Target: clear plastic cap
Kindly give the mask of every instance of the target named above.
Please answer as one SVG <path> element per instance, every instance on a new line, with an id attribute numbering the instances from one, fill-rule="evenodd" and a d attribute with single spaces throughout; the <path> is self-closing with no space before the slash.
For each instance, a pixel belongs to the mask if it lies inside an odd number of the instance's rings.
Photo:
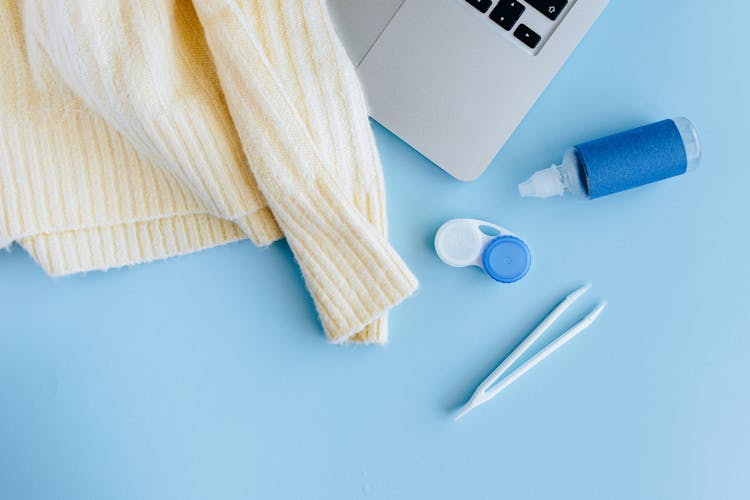
<path id="1" fill-rule="evenodd" d="M 700 140 L 696 129 L 690 121 L 684 117 L 677 117 L 672 119 L 677 127 L 684 145 L 687 158 L 687 171 L 691 171 L 698 167 L 702 154 Z"/>

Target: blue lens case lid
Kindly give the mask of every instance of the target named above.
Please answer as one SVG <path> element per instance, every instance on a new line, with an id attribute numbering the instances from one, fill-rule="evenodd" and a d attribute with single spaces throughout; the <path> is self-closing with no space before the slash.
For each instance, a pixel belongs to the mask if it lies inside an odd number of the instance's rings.
<path id="1" fill-rule="evenodd" d="M 484 251 L 482 259 L 483 267 L 487 274 L 496 281 L 503 283 L 515 283 L 524 277 L 529 271 L 531 264 L 531 253 L 525 242 L 514 236 L 504 235 L 493 239 L 487 246 Z"/>

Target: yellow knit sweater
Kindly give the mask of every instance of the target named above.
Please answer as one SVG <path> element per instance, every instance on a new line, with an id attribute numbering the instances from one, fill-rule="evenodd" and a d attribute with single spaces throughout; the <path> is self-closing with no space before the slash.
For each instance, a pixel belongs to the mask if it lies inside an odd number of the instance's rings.
<path id="1" fill-rule="evenodd" d="M 0 42 L 5 52 L 0 60 L 0 249 L 16 241 L 52 276 L 133 264 L 194 251 L 248 236 L 256 245 L 267 245 L 285 235 L 298 261 L 326 332 L 332 341 L 386 342 L 387 334 L 385 312 L 416 290 L 416 280 L 387 241 L 383 180 L 362 94 L 352 67 L 332 29 L 323 0 L 0 0 Z"/>

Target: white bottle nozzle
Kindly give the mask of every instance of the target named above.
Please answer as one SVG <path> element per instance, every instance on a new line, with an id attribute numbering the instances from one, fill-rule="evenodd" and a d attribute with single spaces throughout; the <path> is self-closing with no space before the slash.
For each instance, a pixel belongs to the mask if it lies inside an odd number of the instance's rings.
<path id="1" fill-rule="evenodd" d="M 565 187 L 559 170 L 557 166 L 553 166 L 536 172 L 526 181 L 519 185 L 519 192 L 522 197 L 548 198 L 554 196 L 562 196 L 565 192 Z"/>

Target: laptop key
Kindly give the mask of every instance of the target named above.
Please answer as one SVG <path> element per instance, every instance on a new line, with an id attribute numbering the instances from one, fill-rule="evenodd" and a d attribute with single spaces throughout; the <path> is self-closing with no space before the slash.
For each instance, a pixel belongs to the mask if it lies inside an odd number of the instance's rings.
<path id="1" fill-rule="evenodd" d="M 470 4 L 479 10 L 480 12 L 485 13 L 487 12 L 492 4 L 492 0 L 465 0 Z"/>
<path id="2" fill-rule="evenodd" d="M 493 10 L 490 15 L 490 18 L 504 29 L 508 31 L 512 29 L 525 10 L 525 7 L 519 2 L 515 0 L 501 0 Z"/>
<path id="3" fill-rule="evenodd" d="M 538 45 L 542 37 L 524 24 L 522 24 L 515 30 L 514 35 L 515 37 L 520 40 L 530 48 L 533 49 Z"/>
<path id="4" fill-rule="evenodd" d="M 526 0 L 531 6 L 539 11 L 551 20 L 556 20 L 560 14 L 568 4 L 568 0 Z"/>

